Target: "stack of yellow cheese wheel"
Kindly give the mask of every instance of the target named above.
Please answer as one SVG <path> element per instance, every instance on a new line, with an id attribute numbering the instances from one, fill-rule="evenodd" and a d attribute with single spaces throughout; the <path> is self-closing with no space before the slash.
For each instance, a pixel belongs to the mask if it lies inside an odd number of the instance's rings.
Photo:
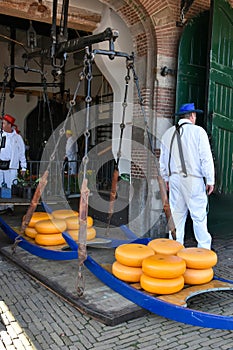
<path id="1" fill-rule="evenodd" d="M 62 235 L 62 232 L 66 230 L 66 224 L 65 220 L 52 218 L 52 219 L 45 220 L 39 221 L 35 224 L 35 229 L 37 233 L 35 237 L 35 242 L 40 245 L 48 246 L 52 246 L 64 244 L 65 240 Z"/>
<path id="2" fill-rule="evenodd" d="M 142 272 L 142 263 L 144 259 L 150 256 L 155 255 L 153 249 L 147 246 L 140 244 L 133 243 L 131 244 L 124 244 L 116 248 L 115 252 L 115 256 L 116 260 L 112 266 L 112 271 L 113 275 L 122 280 L 128 282 L 139 282 Z"/>
<path id="3" fill-rule="evenodd" d="M 194 285 L 198 285 L 210 282 L 213 278 L 214 274 L 213 268 L 217 262 L 217 254 L 213 251 L 208 249 L 192 247 L 193 248 L 185 248 L 179 251 L 176 255 L 185 260 L 187 268 L 184 274 L 184 278 L 185 284 Z"/>
<path id="4" fill-rule="evenodd" d="M 141 275 L 140 282 L 142 288 L 146 291 L 155 294 L 172 294 L 177 292 L 181 290 L 184 286 L 184 279 L 183 275 L 186 269 L 186 265 L 184 260 L 178 256 L 172 255 L 159 254 L 155 253 L 155 255 L 147 258 L 143 260 L 142 264 L 142 268 L 143 274 Z"/>
<path id="5" fill-rule="evenodd" d="M 67 231 L 70 236 L 76 241 L 78 240 L 79 230 L 80 225 L 79 221 L 79 217 L 75 216 L 69 216 L 71 217 L 66 217 L 65 220 L 67 227 Z M 94 227 L 93 226 L 93 219 L 91 216 L 87 216 L 87 241 L 94 239 L 96 236 L 96 231 Z"/>
<path id="6" fill-rule="evenodd" d="M 52 219 L 52 215 L 48 213 L 44 212 L 34 212 L 28 225 L 28 227 L 26 227 L 25 232 L 24 232 L 26 236 L 27 236 L 34 239 L 37 233 L 37 231 L 35 229 L 35 224 L 41 220 Z"/>
<path id="7" fill-rule="evenodd" d="M 118 278 L 127 282 L 140 282 L 141 288 L 148 292 L 155 294 L 171 294 L 176 293 L 183 289 L 185 284 L 191 284 L 193 285 L 207 283 L 213 279 L 213 267 L 217 262 L 217 257 L 216 253 L 210 250 L 202 248 L 184 248 L 183 245 L 176 241 L 164 238 L 158 238 L 149 242 L 147 246 L 140 244 L 124 244 L 116 248 L 115 253 L 116 260 L 112 266 L 112 273 Z"/>
<path id="8" fill-rule="evenodd" d="M 73 239 L 78 240 L 79 224 L 79 214 L 77 211 L 69 209 L 60 209 L 54 211 L 50 214 L 45 212 L 37 212 L 33 213 L 32 217 L 25 231 L 25 235 L 29 237 L 35 239 L 36 244 L 47 246 L 54 246 L 64 244 L 65 240 L 62 235 L 62 232 L 66 231 L 70 234 Z M 93 218 L 89 216 L 87 218 L 87 240 L 93 239 L 96 235 L 96 231 L 93 226 Z"/>

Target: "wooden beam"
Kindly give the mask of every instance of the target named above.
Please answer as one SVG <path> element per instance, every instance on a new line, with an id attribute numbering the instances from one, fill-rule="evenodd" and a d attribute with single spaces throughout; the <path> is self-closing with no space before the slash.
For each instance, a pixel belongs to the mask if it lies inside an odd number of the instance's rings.
<path id="1" fill-rule="evenodd" d="M 42 89 L 40 90 L 25 89 L 21 88 L 16 88 L 14 91 L 14 95 L 23 95 L 27 96 L 28 94 L 29 98 L 31 96 L 42 97 L 42 93 L 43 93 Z M 60 93 L 57 91 L 56 93 L 47 91 L 48 98 L 51 99 L 55 98 L 58 101 L 62 99 Z M 83 101 L 85 100 L 85 96 L 78 95 L 76 98 L 77 101 Z M 6 93 L 10 93 L 10 89 L 8 88 L 6 88 Z M 70 94 L 69 98 L 70 100 L 73 98 L 73 94 Z M 0 93 L 2 92 L 2 88 L 0 86 Z"/>
<path id="2" fill-rule="evenodd" d="M 1 0 L 0 5 L 0 13 L 5 15 L 37 21 L 52 24 L 52 2 L 43 1 L 41 7 L 39 7 L 39 3 L 34 0 Z M 73 7 L 69 7 L 68 24 L 68 28 L 90 32 L 92 32 L 97 26 L 101 19 L 101 14 L 97 13 L 76 7 L 72 6 Z M 61 24 L 60 23 L 60 17 L 62 8 L 60 4 L 58 7 L 57 20 L 57 25 Z"/>

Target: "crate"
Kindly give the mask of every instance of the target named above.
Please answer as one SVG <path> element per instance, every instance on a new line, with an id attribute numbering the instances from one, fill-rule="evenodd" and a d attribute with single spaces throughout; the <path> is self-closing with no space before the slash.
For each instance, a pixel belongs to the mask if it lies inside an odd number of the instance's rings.
<path id="1" fill-rule="evenodd" d="M 12 198 L 11 191 L 11 189 L 6 187 L 7 186 L 2 186 L 0 189 L 0 198 Z"/>

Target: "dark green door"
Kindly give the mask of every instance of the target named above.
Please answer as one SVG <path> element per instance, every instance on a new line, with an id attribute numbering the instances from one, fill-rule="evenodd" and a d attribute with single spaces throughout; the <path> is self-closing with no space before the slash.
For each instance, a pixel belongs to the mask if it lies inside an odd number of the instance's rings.
<path id="1" fill-rule="evenodd" d="M 228 2 L 221 0 L 215 0 L 212 5 L 211 12 L 212 24 L 210 34 L 210 53 L 209 57 L 208 80 L 207 108 L 208 114 L 208 129 L 212 136 L 212 146 L 215 157 L 216 171 L 216 188 L 219 193 L 228 194 L 233 193 L 233 9 Z"/>
<path id="2" fill-rule="evenodd" d="M 207 64 L 208 40 L 209 16 L 209 12 L 204 12 L 189 22 L 185 28 L 180 41 L 178 60 L 178 68 L 176 96 L 176 110 L 178 110 L 181 104 L 189 102 L 194 102 L 199 109 L 204 109 L 205 103 L 206 75 Z M 197 121 L 198 124 L 204 126 L 204 119 L 199 117 Z"/>
<path id="3" fill-rule="evenodd" d="M 182 103 L 191 102 L 195 102 L 196 106 L 205 111 L 205 115 L 204 119 L 199 117 L 197 123 L 205 127 L 210 135 L 215 160 L 216 172 L 216 190 L 220 193 L 233 193 L 233 10 L 229 3 L 224 0 L 214 0 L 211 4 L 211 11 L 202 13 L 197 17 L 191 20 L 184 29 L 180 43 L 179 49 L 177 82 L 176 99 L 176 110 Z"/>

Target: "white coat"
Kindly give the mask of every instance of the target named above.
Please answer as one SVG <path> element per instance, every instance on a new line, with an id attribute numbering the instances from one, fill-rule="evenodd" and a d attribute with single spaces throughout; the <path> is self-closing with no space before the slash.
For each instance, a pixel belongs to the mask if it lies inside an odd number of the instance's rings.
<path id="1" fill-rule="evenodd" d="M 169 199 L 171 211 L 176 228 L 177 241 L 184 244 L 184 231 L 187 215 L 189 210 L 193 223 L 194 233 L 199 247 L 210 249 L 211 245 L 211 236 L 207 229 L 207 215 L 206 211 L 207 203 L 207 198 L 205 184 L 214 185 L 214 164 L 210 146 L 207 134 L 202 127 L 192 124 L 189 119 L 181 119 L 178 124 L 189 123 L 180 127 L 181 140 L 184 158 L 188 176 L 184 177 L 182 171 L 180 156 L 177 141 L 177 137 L 175 137 L 171 151 L 170 168 L 171 172 L 169 175 L 169 159 L 171 139 L 175 131 L 175 126 L 168 129 L 163 136 L 161 142 L 160 167 L 160 171 L 164 181 L 169 182 Z"/>
<path id="2" fill-rule="evenodd" d="M 78 147 L 77 143 L 72 137 L 68 137 L 67 139 L 66 146 L 66 153 L 65 157 L 69 158 L 68 159 L 68 161 L 69 173 L 72 175 L 76 174 L 77 166 L 77 157 Z"/>
<path id="3" fill-rule="evenodd" d="M 9 170 L 0 170 L 0 187 L 2 183 L 6 183 L 8 188 L 11 188 L 13 181 L 17 178 L 20 165 L 22 169 L 25 172 L 27 167 L 25 153 L 25 145 L 22 138 L 14 129 L 11 133 L 3 132 L 1 136 L 6 137 L 5 147 L 0 149 L 0 160 L 10 160 Z M 0 206 L 0 210 L 5 209 L 5 206 Z M 13 208 L 12 204 L 7 206 Z"/>
<path id="4" fill-rule="evenodd" d="M 22 170 L 26 171 L 27 166 L 26 162 L 25 151 L 25 145 L 23 140 L 21 136 L 14 130 L 13 129 L 12 133 L 3 132 L 1 136 L 6 137 L 6 142 L 5 147 L 0 150 L 0 159 L 3 160 L 10 160 L 10 169 L 19 169 L 19 166 L 21 166 Z"/>

